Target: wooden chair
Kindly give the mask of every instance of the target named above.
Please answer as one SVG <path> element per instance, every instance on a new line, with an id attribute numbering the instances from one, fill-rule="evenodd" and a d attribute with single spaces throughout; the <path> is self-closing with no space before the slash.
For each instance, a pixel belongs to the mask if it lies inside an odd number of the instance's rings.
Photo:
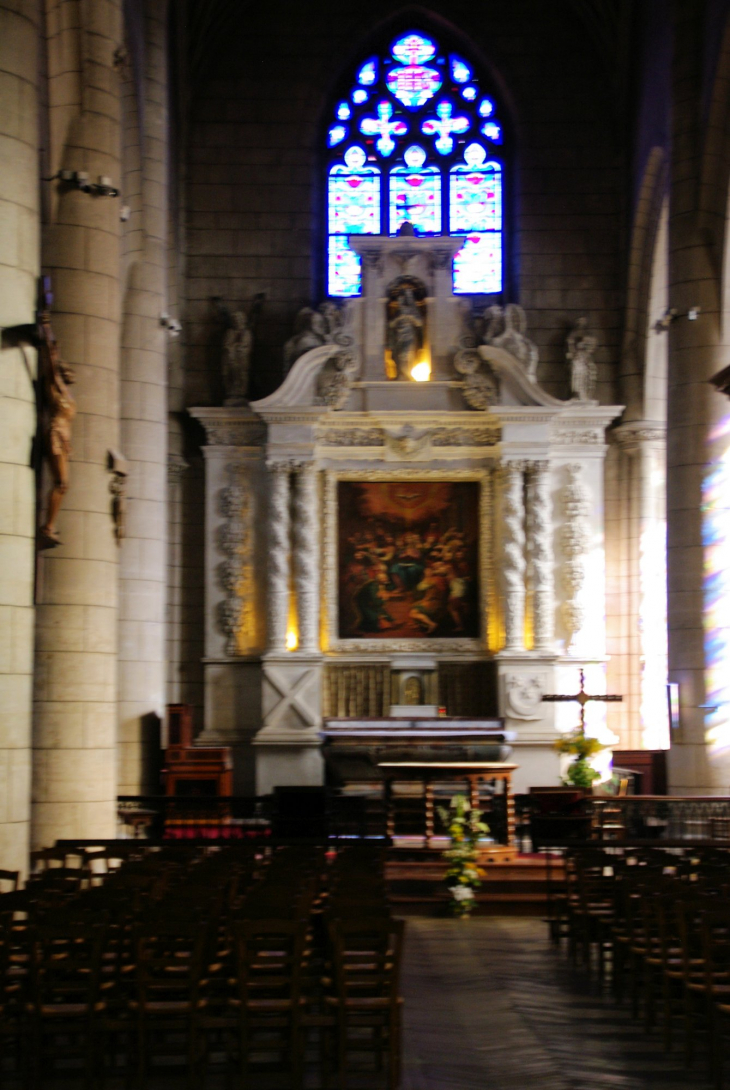
<path id="1" fill-rule="evenodd" d="M 67 919 L 59 919 L 54 926 L 40 926 L 35 929 L 33 944 L 31 1022 L 34 1046 L 33 1053 L 34 1074 L 38 1082 L 60 1059 L 77 1058 L 83 1067 L 85 1085 L 92 1085 L 94 1065 L 94 1039 L 93 1028 L 98 992 L 101 944 L 103 936 L 103 921 L 93 926 L 90 922 L 73 924 Z"/>
<path id="2" fill-rule="evenodd" d="M 6 892 L 14 892 L 19 889 L 20 873 L 19 871 L 4 870 L 0 869 L 0 895 Z"/>
<path id="3" fill-rule="evenodd" d="M 288 1069 L 290 1083 L 293 1088 L 302 1086 L 303 1070 L 301 1027 L 301 984 L 303 963 L 305 956 L 306 925 L 303 921 L 287 919 L 241 920 L 234 923 L 237 971 L 237 995 L 231 999 L 231 1008 L 238 1014 L 238 1044 L 241 1075 L 245 1086 L 248 1082 L 249 1066 L 253 1055 L 261 1057 L 278 1055 L 282 1066 Z"/>
<path id="4" fill-rule="evenodd" d="M 390 1090 L 396 1090 L 401 1080 L 401 1016 L 402 1000 L 399 994 L 399 979 L 405 921 L 392 919 L 362 919 L 358 920 L 334 920 L 330 927 L 334 976 L 334 990 L 328 1001 L 337 1014 L 337 1063 L 340 1088 L 347 1086 L 347 1059 L 349 1053 L 373 1053 L 377 1069 L 382 1068 L 383 1060 L 387 1055 L 387 1084 Z"/>
<path id="5" fill-rule="evenodd" d="M 151 1062 L 155 1055 L 186 1056 L 189 1085 L 194 1086 L 197 1049 L 195 1022 L 207 929 L 198 920 L 180 919 L 166 913 L 144 921 L 138 926 L 136 943 L 137 993 L 129 1006 L 136 1017 L 139 1077 L 142 1086 L 146 1085 Z M 186 1043 L 181 1051 L 177 1038 L 181 1035 Z"/>

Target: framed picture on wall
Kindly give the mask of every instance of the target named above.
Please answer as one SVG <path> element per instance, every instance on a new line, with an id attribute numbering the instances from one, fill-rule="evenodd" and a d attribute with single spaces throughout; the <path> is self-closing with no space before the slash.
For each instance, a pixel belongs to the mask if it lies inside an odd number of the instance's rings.
<path id="1" fill-rule="evenodd" d="M 337 636 L 339 640 L 479 640 L 480 630 L 480 481 L 470 480 L 457 481 L 405 479 L 401 480 L 338 480 L 337 485 Z"/>

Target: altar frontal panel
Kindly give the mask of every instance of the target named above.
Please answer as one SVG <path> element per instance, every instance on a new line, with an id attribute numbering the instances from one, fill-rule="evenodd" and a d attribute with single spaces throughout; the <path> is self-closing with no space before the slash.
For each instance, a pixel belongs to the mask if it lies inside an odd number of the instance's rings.
<path id="1" fill-rule="evenodd" d="M 479 524 L 480 484 L 474 481 L 344 481 L 337 484 L 338 566 L 338 633 L 340 639 L 364 638 L 389 640 L 396 638 L 478 638 L 480 633 L 479 614 Z"/>

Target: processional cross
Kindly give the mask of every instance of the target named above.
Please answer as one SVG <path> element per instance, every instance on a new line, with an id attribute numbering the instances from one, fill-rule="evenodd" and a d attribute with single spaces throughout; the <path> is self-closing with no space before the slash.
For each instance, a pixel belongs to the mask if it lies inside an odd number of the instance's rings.
<path id="1" fill-rule="evenodd" d="M 598 695 L 591 695 L 585 692 L 584 670 L 580 668 L 580 689 L 578 693 L 573 695 L 553 694 L 542 695 L 542 702 L 578 702 L 580 705 L 580 733 L 585 735 L 585 706 L 589 701 L 610 702 L 622 702 L 624 698 L 620 695 L 610 695 L 606 694 Z"/>

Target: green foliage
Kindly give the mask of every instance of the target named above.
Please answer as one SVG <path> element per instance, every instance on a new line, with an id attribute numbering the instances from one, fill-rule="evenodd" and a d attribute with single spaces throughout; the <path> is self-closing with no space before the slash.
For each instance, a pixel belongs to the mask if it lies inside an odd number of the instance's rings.
<path id="1" fill-rule="evenodd" d="M 555 750 L 559 753 L 572 755 L 576 758 L 568 767 L 565 779 L 566 783 L 577 787 L 590 788 L 594 782 L 600 778 L 600 774 L 589 764 L 589 758 L 606 748 L 603 744 L 596 739 L 587 736 L 579 729 L 572 732 L 564 734 L 554 743 Z"/>
<path id="2" fill-rule="evenodd" d="M 468 917 L 473 906 L 474 890 L 480 887 L 483 872 L 478 866 L 478 840 L 489 832 L 489 828 L 481 819 L 481 812 L 472 809 L 469 801 L 464 795 L 456 795 L 451 799 L 449 809 L 439 808 L 439 816 L 447 828 L 452 844 L 442 855 L 448 863 L 446 880 L 451 896 L 451 908 L 454 915 Z"/>

